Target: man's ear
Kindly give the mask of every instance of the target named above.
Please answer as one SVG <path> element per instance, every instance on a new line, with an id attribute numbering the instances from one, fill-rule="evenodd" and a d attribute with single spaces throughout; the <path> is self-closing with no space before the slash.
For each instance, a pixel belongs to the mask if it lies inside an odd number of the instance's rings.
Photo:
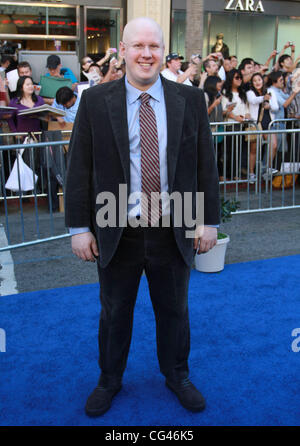
<path id="1" fill-rule="evenodd" d="M 124 57 L 125 53 L 125 44 L 121 41 L 120 40 L 119 47 L 119 55 L 123 57 Z"/>

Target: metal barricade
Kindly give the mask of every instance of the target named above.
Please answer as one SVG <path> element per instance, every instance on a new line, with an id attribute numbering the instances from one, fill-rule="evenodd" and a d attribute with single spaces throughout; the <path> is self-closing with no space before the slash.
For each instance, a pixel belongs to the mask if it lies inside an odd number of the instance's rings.
<path id="1" fill-rule="evenodd" d="M 297 180 L 300 173 L 299 148 L 300 129 L 296 128 L 276 130 L 258 130 L 257 125 L 255 131 L 236 130 L 226 131 L 233 123 L 211 123 L 217 160 L 219 155 L 219 145 L 216 139 L 223 135 L 223 150 L 222 168 L 224 173 L 224 178 L 220 178 L 220 189 L 225 199 L 236 198 L 241 204 L 241 209 L 235 213 L 257 212 L 300 207 L 300 189 Z M 272 135 L 278 135 L 283 133 L 289 140 L 287 149 L 281 158 L 277 155 L 272 162 L 269 157 Z M 255 160 L 255 168 L 256 176 L 254 180 L 250 178 L 250 147 L 251 143 L 256 147 Z M 235 162 L 226 163 L 226 153 L 228 158 L 227 146 L 231 160 L 235 155 Z M 223 132 L 217 131 L 216 125 L 223 126 Z M 298 120 L 286 120 L 295 124 Z M 285 181 L 286 176 L 289 180 L 288 187 Z M 276 162 L 279 171 L 275 170 Z M 241 164 L 244 158 L 245 164 Z M 229 163 L 229 173 L 227 168 Z M 248 136 L 247 141 L 244 139 Z"/>
<path id="2" fill-rule="evenodd" d="M 217 158 L 219 162 L 220 190 L 225 199 L 234 198 L 242 203 L 237 213 L 264 212 L 274 210 L 296 208 L 300 207 L 300 186 L 296 181 L 300 172 L 300 152 L 299 148 L 300 136 L 300 129 L 296 128 L 279 130 L 272 128 L 267 131 L 259 130 L 254 122 L 248 122 L 247 126 L 254 129 L 245 131 L 242 125 L 226 122 L 221 123 L 211 123 Z M 62 203 L 61 213 L 54 213 L 51 187 L 55 186 L 51 166 L 51 149 L 58 148 L 58 158 L 65 167 L 65 158 L 64 147 L 68 145 L 70 141 L 62 139 L 58 141 L 23 144 L 9 144 L 0 146 L 0 188 L 0 224 L 4 228 L 7 239 L 7 244 L 0 247 L 0 252 L 7 250 L 59 239 L 69 236 L 64 224 L 64 211 Z M 16 153 L 21 147 L 27 150 L 26 161 L 32 172 L 38 174 L 39 178 L 32 191 L 26 193 L 20 190 L 16 192 L 8 191 L 5 186 L 8 177 L 12 169 Z M 268 172 L 273 166 L 269 161 L 269 154 L 272 135 L 285 134 L 288 148 L 279 159 L 278 153 L 273 161 L 280 164 L 278 173 Z M 256 149 L 252 161 L 255 165 L 256 177 L 254 181 L 250 180 L 250 161 L 251 145 Z M 0 138 L 9 137 L 23 138 L 26 134 L 0 134 Z M 56 192 L 56 198 L 63 200 L 64 184 L 62 183 L 61 190 Z M 272 182 L 276 177 L 283 182 L 277 190 Z M 291 182 L 289 189 L 285 183 L 286 178 L 290 178 Z M 39 164 L 42 154 L 44 165 Z M 40 141 L 41 133 L 36 134 Z M 71 132 L 65 131 L 66 136 Z"/>
<path id="3" fill-rule="evenodd" d="M 9 144 L 0 146 L 0 188 L 0 225 L 4 227 L 7 241 L 6 246 L 0 246 L 0 251 L 31 245 L 69 236 L 64 224 L 63 201 L 65 171 L 66 167 L 65 154 L 69 141 L 70 131 L 62 131 L 63 138 L 68 136 L 68 140 L 50 141 L 26 144 Z M 25 149 L 23 155 L 25 163 L 32 170 L 32 181 L 33 189 L 27 192 L 22 190 L 22 173 L 19 166 L 23 164 L 17 155 L 20 149 Z M 16 174 L 13 179 L 16 186 L 13 191 L 6 188 L 6 183 L 12 172 L 14 164 Z M 23 138 L 27 133 L 0 134 L 1 138 L 6 137 Z M 40 140 L 43 132 L 39 132 L 34 135 Z M 35 175 L 39 177 L 35 182 Z M 56 214 L 56 210 L 61 212 Z"/>

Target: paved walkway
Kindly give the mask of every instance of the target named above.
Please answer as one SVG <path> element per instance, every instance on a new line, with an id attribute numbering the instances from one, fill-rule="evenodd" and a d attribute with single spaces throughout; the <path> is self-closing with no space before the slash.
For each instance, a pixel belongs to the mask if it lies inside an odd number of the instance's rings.
<path id="1" fill-rule="evenodd" d="M 220 230 L 229 234 L 231 240 L 228 246 L 226 256 L 226 263 L 234 263 L 283 256 L 300 254 L 300 208 L 292 210 L 274 211 L 259 213 L 234 215 L 231 221 L 221 225 Z M 14 275 L 17 285 L 17 291 L 22 292 L 59 287 L 73 286 L 82 284 L 93 283 L 97 282 L 97 275 L 96 266 L 91 263 L 85 263 L 76 258 L 71 251 L 69 238 L 13 250 L 11 252 L 14 265 Z M 0 261 L 2 268 L 0 272 L 0 295 L 4 295 L 8 282 L 3 282 L 5 270 L 12 271 L 12 263 L 9 256 L 0 253 Z M 62 233 L 64 226 L 64 216 L 60 214 L 54 214 L 54 225 L 55 233 Z M 46 212 L 40 219 L 40 230 L 42 234 L 47 231 L 49 224 L 48 216 Z M 14 233 L 19 231 L 18 220 L 12 225 L 11 236 L 14 240 Z M 26 231 L 30 233 L 31 228 L 27 226 Z M 1 292 L 1 284 L 3 284 L 3 292 Z"/>

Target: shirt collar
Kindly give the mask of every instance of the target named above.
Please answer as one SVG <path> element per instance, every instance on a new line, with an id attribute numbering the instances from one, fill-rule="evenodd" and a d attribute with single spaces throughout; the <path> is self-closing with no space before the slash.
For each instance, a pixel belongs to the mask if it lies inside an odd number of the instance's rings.
<path id="1" fill-rule="evenodd" d="M 159 75 L 157 81 L 147 90 L 146 91 L 142 91 L 132 86 L 128 81 L 127 76 L 125 76 L 125 86 L 126 90 L 127 100 L 129 104 L 130 105 L 137 101 L 139 97 L 142 93 L 146 92 L 155 100 L 159 102 L 162 100 L 163 89 L 161 80 Z"/>

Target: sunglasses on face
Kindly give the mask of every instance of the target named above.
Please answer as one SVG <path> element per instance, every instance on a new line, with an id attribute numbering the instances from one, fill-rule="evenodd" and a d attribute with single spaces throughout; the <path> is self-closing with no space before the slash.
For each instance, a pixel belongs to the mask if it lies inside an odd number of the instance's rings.
<path id="1" fill-rule="evenodd" d="M 234 79 L 238 80 L 242 80 L 243 79 L 239 76 L 235 76 Z"/>

